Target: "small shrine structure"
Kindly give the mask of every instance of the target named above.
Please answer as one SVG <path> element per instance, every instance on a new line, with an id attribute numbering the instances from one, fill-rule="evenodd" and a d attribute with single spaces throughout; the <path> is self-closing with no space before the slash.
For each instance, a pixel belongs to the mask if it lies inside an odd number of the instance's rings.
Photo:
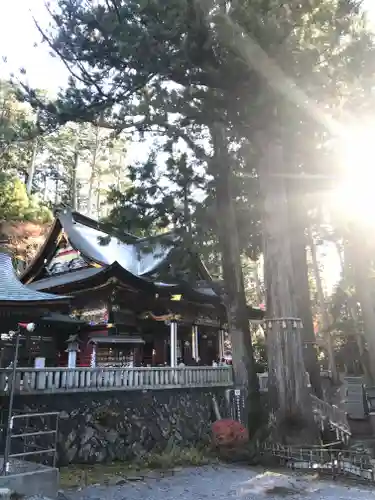
<path id="1" fill-rule="evenodd" d="M 14 335 L 8 332 L 17 330 L 20 334 L 20 355 L 23 356 L 22 352 L 26 351 L 35 343 L 41 343 L 41 338 L 33 333 L 27 332 L 26 324 L 33 321 L 40 322 L 42 317 L 47 316 L 52 312 L 59 312 L 61 317 L 67 317 L 60 313 L 68 313 L 70 306 L 70 297 L 57 295 L 33 290 L 21 283 L 14 269 L 13 263 L 12 254 L 8 249 L 0 248 L 0 317 L 1 321 L 0 332 L 1 337 L 0 342 L 0 367 L 6 367 L 13 361 L 14 353 Z"/>

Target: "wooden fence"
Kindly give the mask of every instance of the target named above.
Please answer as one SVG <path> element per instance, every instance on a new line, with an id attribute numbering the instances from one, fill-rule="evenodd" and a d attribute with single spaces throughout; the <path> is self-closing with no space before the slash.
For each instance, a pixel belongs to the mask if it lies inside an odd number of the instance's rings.
<path id="1" fill-rule="evenodd" d="M 231 387 L 233 383 L 233 373 L 231 367 L 180 367 L 176 368 L 166 367 L 130 368 L 106 368 L 76 368 L 72 369 L 62 368 L 47 368 L 43 369 L 25 368 L 17 368 L 15 380 L 15 391 L 19 394 L 42 393 L 78 392 L 122 390 L 166 389 L 184 387 Z M 11 369 L 0 369 L 0 393 L 8 393 L 10 384 Z"/>
<path id="2" fill-rule="evenodd" d="M 260 446 L 260 454 L 269 454 L 280 459 L 280 464 L 295 469 L 310 470 L 330 475 L 334 477 L 339 476 L 345 477 L 350 479 L 361 480 L 366 482 L 375 483 L 375 466 L 374 461 L 369 455 L 348 450 L 342 450 L 326 448 L 305 448 L 289 447 L 278 444 L 267 444 Z"/>

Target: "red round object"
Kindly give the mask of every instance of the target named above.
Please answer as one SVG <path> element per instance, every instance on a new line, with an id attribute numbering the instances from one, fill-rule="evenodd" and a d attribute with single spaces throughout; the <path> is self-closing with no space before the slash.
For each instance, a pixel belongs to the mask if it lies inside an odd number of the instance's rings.
<path id="1" fill-rule="evenodd" d="M 230 419 L 224 419 L 216 421 L 211 425 L 213 442 L 215 446 L 228 446 L 233 447 L 238 446 L 243 444 L 249 440 L 249 435 L 247 430 L 240 422 Z"/>

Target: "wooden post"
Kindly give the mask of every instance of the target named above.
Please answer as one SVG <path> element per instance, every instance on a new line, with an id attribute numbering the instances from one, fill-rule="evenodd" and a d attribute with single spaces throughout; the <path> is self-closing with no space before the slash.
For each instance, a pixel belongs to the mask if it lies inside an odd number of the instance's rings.
<path id="1" fill-rule="evenodd" d="M 170 326 L 170 366 L 172 367 L 176 367 L 177 365 L 177 325 L 176 321 L 171 321 Z"/>
<path id="2" fill-rule="evenodd" d="M 90 362 L 90 366 L 91 368 L 95 368 L 96 366 L 96 343 L 93 343 L 92 345 L 92 349 Z"/>
<path id="3" fill-rule="evenodd" d="M 198 327 L 197 325 L 193 325 L 192 328 L 192 358 L 196 361 L 198 361 L 199 357 L 198 335 Z"/>
<path id="4" fill-rule="evenodd" d="M 224 331 L 225 330 L 221 329 L 219 331 L 219 356 L 220 362 L 224 355 Z"/>

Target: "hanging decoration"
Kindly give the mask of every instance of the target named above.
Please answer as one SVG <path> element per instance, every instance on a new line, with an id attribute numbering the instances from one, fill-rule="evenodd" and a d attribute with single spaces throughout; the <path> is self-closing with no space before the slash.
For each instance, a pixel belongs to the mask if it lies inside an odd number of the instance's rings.
<path id="1" fill-rule="evenodd" d="M 273 329 L 272 328 L 275 323 L 278 323 L 281 328 L 285 330 L 286 329 L 299 329 L 303 328 L 303 324 L 300 318 L 297 318 L 287 317 L 285 318 L 276 318 L 268 319 L 264 322 L 263 327 L 265 330 L 269 329 Z"/>

